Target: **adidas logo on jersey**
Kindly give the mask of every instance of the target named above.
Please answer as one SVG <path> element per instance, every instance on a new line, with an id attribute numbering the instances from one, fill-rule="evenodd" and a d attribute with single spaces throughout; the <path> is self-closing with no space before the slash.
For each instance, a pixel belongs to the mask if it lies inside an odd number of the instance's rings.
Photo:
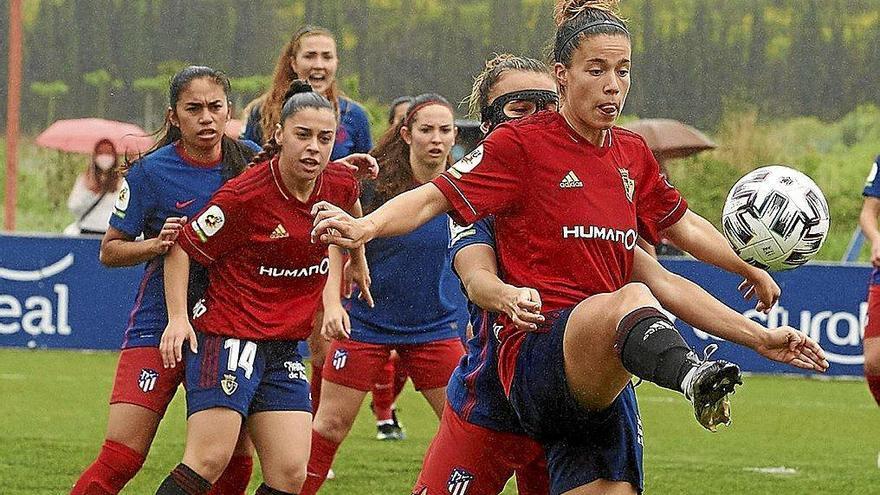
<path id="1" fill-rule="evenodd" d="M 274 229 L 270 235 L 270 239 L 276 239 L 285 238 L 289 237 L 289 234 L 282 224 L 278 224 L 278 226 Z"/>
<path id="2" fill-rule="evenodd" d="M 578 177 L 573 171 L 569 171 L 559 184 L 561 188 L 582 188 L 583 184 Z"/>

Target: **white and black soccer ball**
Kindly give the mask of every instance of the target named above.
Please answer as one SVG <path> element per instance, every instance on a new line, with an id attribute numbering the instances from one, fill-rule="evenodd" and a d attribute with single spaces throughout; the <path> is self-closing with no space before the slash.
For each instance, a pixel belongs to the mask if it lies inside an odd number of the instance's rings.
<path id="1" fill-rule="evenodd" d="M 722 215 L 723 232 L 734 251 L 745 261 L 754 266 L 773 271 L 793 269 L 807 262 L 818 252 L 827 236 L 830 223 L 830 214 L 824 195 L 814 181 L 801 172 L 785 166 L 775 165 L 757 169 L 745 175 L 733 186 L 726 199 Z"/>

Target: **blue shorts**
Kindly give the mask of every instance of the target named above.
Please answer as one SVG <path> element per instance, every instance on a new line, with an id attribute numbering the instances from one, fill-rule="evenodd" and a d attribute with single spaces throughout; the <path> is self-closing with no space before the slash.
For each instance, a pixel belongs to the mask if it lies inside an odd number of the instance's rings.
<path id="1" fill-rule="evenodd" d="M 640 493 L 643 488 L 643 455 L 642 432 L 635 393 L 632 384 L 627 385 L 611 406 L 601 411 L 588 411 L 579 404 L 568 387 L 564 371 L 563 336 L 572 308 L 557 313 L 549 332 L 527 334 L 519 351 L 509 399 L 526 433 L 542 443 L 545 449 L 551 481 L 551 494 L 560 494 L 599 479 L 630 482 Z"/>
<path id="2" fill-rule="evenodd" d="M 235 338 L 206 334 L 197 331 L 199 353 L 193 354 L 185 343 L 185 380 L 188 416 L 200 411 L 217 407 L 223 407 L 237 411 L 245 418 L 254 413 L 265 411 L 298 411 L 311 412 L 310 388 L 301 356 L 297 351 L 298 341 L 248 341 Z"/>

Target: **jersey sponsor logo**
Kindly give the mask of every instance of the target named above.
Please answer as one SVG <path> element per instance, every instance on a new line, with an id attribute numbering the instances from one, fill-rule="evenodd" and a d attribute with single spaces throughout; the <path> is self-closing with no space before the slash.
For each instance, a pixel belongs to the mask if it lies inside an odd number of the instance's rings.
<path id="1" fill-rule="evenodd" d="M 639 235 L 632 229 L 624 231 L 608 227 L 601 227 L 593 225 L 586 226 L 582 225 L 577 225 L 573 226 L 562 226 L 562 238 L 599 239 L 621 243 L 629 250 L 634 249 Z"/>
<path id="2" fill-rule="evenodd" d="M 225 222 L 225 215 L 221 208 L 217 205 L 211 205 L 208 209 L 199 216 L 193 224 L 193 229 L 203 243 L 218 232 L 223 226 Z"/>
<path id="3" fill-rule="evenodd" d="M 176 201 L 175 204 L 175 208 L 179 210 L 185 209 L 187 207 L 193 204 L 196 200 L 195 198 L 185 201 Z"/>
<path id="4" fill-rule="evenodd" d="M 456 223 L 450 218 L 449 223 L 450 241 L 449 246 L 450 248 L 463 239 L 476 234 L 476 228 L 472 225 L 461 226 Z"/>
<path id="5" fill-rule="evenodd" d="M 283 364 L 288 371 L 288 376 L 291 380 L 296 379 L 307 381 L 306 371 L 305 367 L 302 362 L 294 361 L 285 361 Z"/>
<path id="6" fill-rule="evenodd" d="M 206 313 L 208 309 L 205 303 L 205 299 L 203 297 L 197 301 L 193 307 L 192 312 L 192 319 L 194 320 L 200 317 Z"/>
<path id="7" fill-rule="evenodd" d="M 634 180 L 630 178 L 629 171 L 623 168 L 618 168 L 618 172 L 620 173 L 627 198 L 632 203 L 635 185 Z"/>
<path id="8" fill-rule="evenodd" d="M 238 383 L 236 381 L 236 376 L 231 374 L 224 374 L 223 379 L 220 380 L 221 388 L 226 395 L 230 396 L 235 393 L 238 387 Z"/>
<path id="9" fill-rule="evenodd" d="M 462 175 L 471 172 L 482 160 L 484 153 L 484 146 L 481 144 L 471 152 L 462 158 L 449 169 L 449 174 L 455 178 L 460 179 Z"/>
<path id="10" fill-rule="evenodd" d="M 565 176 L 560 182 L 559 186 L 564 189 L 567 188 L 583 188 L 583 183 L 573 171 L 569 171 Z"/>
<path id="11" fill-rule="evenodd" d="M 122 186 L 118 194 L 114 207 L 114 215 L 120 218 L 125 218 L 126 211 L 129 205 L 131 190 L 127 180 L 123 179 Z"/>
<path id="12" fill-rule="evenodd" d="M 141 390 L 146 393 L 151 392 L 155 387 L 159 374 L 156 370 L 145 368 L 143 368 L 140 372 L 138 380 L 138 385 Z"/>
<path id="13" fill-rule="evenodd" d="M 868 187 L 872 185 L 876 177 L 878 169 L 878 165 L 876 161 L 875 163 L 873 163 L 869 174 L 866 180 L 865 186 Z"/>
<path id="14" fill-rule="evenodd" d="M 269 276 L 274 278 L 281 277 L 297 278 L 318 275 L 324 275 L 328 273 L 329 269 L 329 258 L 324 258 L 320 264 L 302 268 L 287 268 L 269 267 L 262 265 L 259 268 L 259 275 Z"/>
<path id="15" fill-rule="evenodd" d="M 279 223 L 274 230 L 270 233 L 269 238 L 272 239 L 278 239 L 285 238 L 289 237 L 289 234 L 282 224 Z"/>
<path id="16" fill-rule="evenodd" d="M 475 476 L 471 473 L 460 468 L 454 468 L 447 482 L 447 489 L 450 495 L 466 495 L 470 484 L 474 480 Z"/>
<path id="17" fill-rule="evenodd" d="M 333 357 L 332 362 L 334 369 L 339 370 L 345 367 L 347 363 L 348 351 L 341 349 L 337 349 L 334 353 Z"/>

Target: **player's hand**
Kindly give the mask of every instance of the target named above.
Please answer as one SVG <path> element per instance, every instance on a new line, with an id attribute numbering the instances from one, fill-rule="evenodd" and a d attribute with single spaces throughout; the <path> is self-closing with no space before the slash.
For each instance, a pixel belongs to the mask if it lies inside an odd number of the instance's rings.
<path id="1" fill-rule="evenodd" d="M 311 235 L 312 242 L 321 242 L 349 249 L 355 249 L 362 246 L 370 240 L 371 222 L 363 218 L 354 218 L 344 211 L 328 202 L 322 201 L 313 206 L 312 213 L 314 217 L 313 228 Z"/>
<path id="2" fill-rule="evenodd" d="M 774 329 L 768 330 L 762 343 L 757 346 L 754 350 L 766 358 L 800 368 L 822 372 L 826 371 L 830 365 L 827 360 L 824 352 L 817 342 L 802 332 L 788 326 L 784 326 Z"/>
<path id="3" fill-rule="evenodd" d="M 349 339 L 351 330 L 349 316 L 341 304 L 326 305 L 325 303 L 321 332 L 322 336 L 327 339 Z"/>
<path id="4" fill-rule="evenodd" d="M 880 243 L 872 243 L 871 250 L 871 262 L 874 267 L 880 268 Z"/>
<path id="5" fill-rule="evenodd" d="M 749 300 L 756 296 L 758 300 L 755 309 L 760 312 L 768 313 L 774 305 L 778 302 L 781 292 L 781 290 L 769 273 L 761 269 L 755 268 L 750 273 L 748 277 L 739 285 L 738 289 L 742 293 L 745 300 Z"/>
<path id="6" fill-rule="evenodd" d="M 164 255 L 174 244 L 187 221 L 187 217 L 167 217 L 162 228 L 157 237 L 145 241 L 148 245 L 150 251 L 156 255 Z"/>
<path id="7" fill-rule="evenodd" d="M 379 167 L 377 160 L 371 155 L 363 153 L 354 153 L 335 161 L 344 164 L 358 179 L 365 179 L 374 180 L 378 177 Z"/>
<path id="8" fill-rule="evenodd" d="M 504 289 L 498 295 L 498 306 L 494 310 L 505 313 L 511 321 L 519 330 L 532 331 L 537 329 L 539 324 L 544 323 L 544 318 L 540 313 L 542 304 L 539 293 L 536 289 L 524 287 L 518 287 L 505 284 Z"/>
<path id="9" fill-rule="evenodd" d="M 164 368 L 175 368 L 177 363 L 183 360 L 183 345 L 188 339 L 191 352 L 197 353 L 198 349 L 197 339 L 194 331 L 187 317 L 170 318 L 162 336 L 159 347 L 163 362 Z"/>
<path id="10" fill-rule="evenodd" d="M 370 308 L 374 307 L 374 301 L 370 290 L 371 282 L 370 271 L 365 259 L 360 259 L 364 256 L 354 254 L 346 262 L 343 269 L 343 296 L 350 299 L 355 285 L 360 289 L 359 299 L 367 303 Z"/>

